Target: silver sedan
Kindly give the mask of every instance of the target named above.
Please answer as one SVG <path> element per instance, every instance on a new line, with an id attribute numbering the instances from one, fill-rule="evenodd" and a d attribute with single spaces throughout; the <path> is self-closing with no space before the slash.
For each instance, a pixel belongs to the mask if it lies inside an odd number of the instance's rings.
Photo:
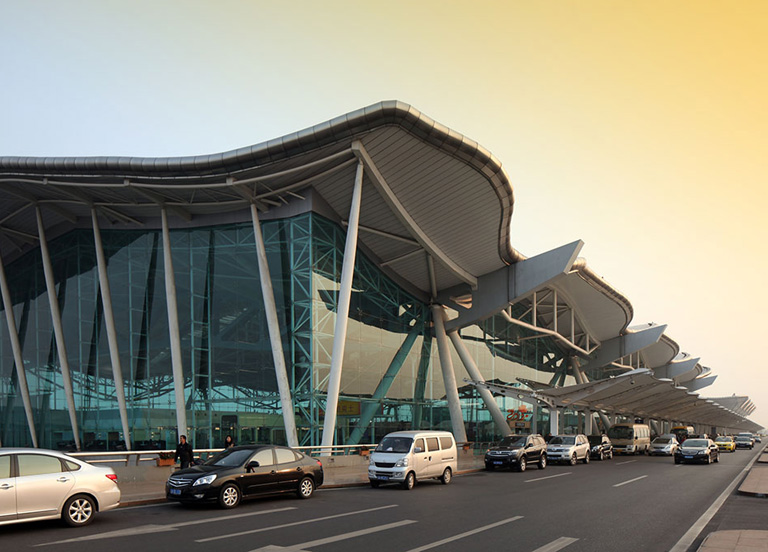
<path id="1" fill-rule="evenodd" d="M 117 477 L 111 468 L 95 466 L 55 451 L 37 449 L 7 448 L 0 450 L 0 525 L 22 522 L 61 518 L 67 524 L 73 526 L 84 526 L 91 522 L 97 512 L 117 508 L 121 494 L 117 482 Z"/>

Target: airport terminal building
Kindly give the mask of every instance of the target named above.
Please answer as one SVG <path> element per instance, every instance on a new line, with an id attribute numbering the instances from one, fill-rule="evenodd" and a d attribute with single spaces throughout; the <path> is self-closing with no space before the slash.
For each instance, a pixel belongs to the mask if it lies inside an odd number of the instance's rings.
<path id="1" fill-rule="evenodd" d="M 617 420 L 641 418 L 651 421 L 659 432 L 675 421 L 728 432 L 760 429 L 747 418 L 755 408 L 747 397 L 704 399 L 697 392 L 713 381 L 712 372 L 665 334 L 665 326 L 634 323 L 631 301 L 596 274 L 579 255 L 580 241 L 528 258 L 514 249 L 510 226 L 514 203 L 511 183 L 499 160 L 481 146 L 401 102 L 389 100 L 265 143 L 213 155 L 175 158 L 0 158 L 0 309 L 0 446 L 34 446 L 72 450 L 111 450 L 172 447 L 181 432 L 198 448 L 220 447 L 228 433 L 239 443 L 285 443 L 296 446 L 371 444 L 393 429 L 438 428 L 454 431 L 457 441 L 489 441 L 511 432 L 594 432 Z"/>

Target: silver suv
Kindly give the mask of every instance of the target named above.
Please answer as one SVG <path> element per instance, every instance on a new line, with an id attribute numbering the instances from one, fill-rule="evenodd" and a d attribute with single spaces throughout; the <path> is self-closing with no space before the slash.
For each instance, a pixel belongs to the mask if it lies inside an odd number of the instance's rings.
<path id="1" fill-rule="evenodd" d="M 566 462 L 575 465 L 579 459 L 585 463 L 589 463 L 590 457 L 590 446 L 587 437 L 581 433 L 576 435 L 557 435 L 552 437 L 548 442 L 546 455 L 549 462 Z"/>

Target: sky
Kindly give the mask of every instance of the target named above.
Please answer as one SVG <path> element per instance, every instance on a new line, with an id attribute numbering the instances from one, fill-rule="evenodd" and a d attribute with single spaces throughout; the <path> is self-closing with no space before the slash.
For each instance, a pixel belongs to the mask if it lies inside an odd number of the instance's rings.
<path id="1" fill-rule="evenodd" d="M 635 311 L 634 323 L 668 323 L 667 334 L 719 376 L 702 396 L 749 395 L 758 408 L 750 418 L 768 428 L 768 378 L 757 347 L 765 338 L 768 217 L 763 214 L 768 198 L 768 1 L 651 0 L 618 2 L 614 0 L 400 1 L 205 1 L 7 0 L 0 5 L 0 156 L 179 156 L 215 153 L 255 144 L 299 130 L 382 100 L 398 99 L 485 146 L 501 161 L 514 186 L 513 246 L 529 257 L 581 238 L 589 266 L 630 299 Z"/>

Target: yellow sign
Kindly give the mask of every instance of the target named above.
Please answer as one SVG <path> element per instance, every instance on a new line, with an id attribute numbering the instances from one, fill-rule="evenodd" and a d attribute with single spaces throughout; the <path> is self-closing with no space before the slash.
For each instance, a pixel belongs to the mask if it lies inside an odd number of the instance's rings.
<path id="1" fill-rule="evenodd" d="M 354 401 L 349 401 L 339 400 L 337 408 L 337 416 L 359 416 L 361 412 L 360 407 L 360 402 Z"/>

